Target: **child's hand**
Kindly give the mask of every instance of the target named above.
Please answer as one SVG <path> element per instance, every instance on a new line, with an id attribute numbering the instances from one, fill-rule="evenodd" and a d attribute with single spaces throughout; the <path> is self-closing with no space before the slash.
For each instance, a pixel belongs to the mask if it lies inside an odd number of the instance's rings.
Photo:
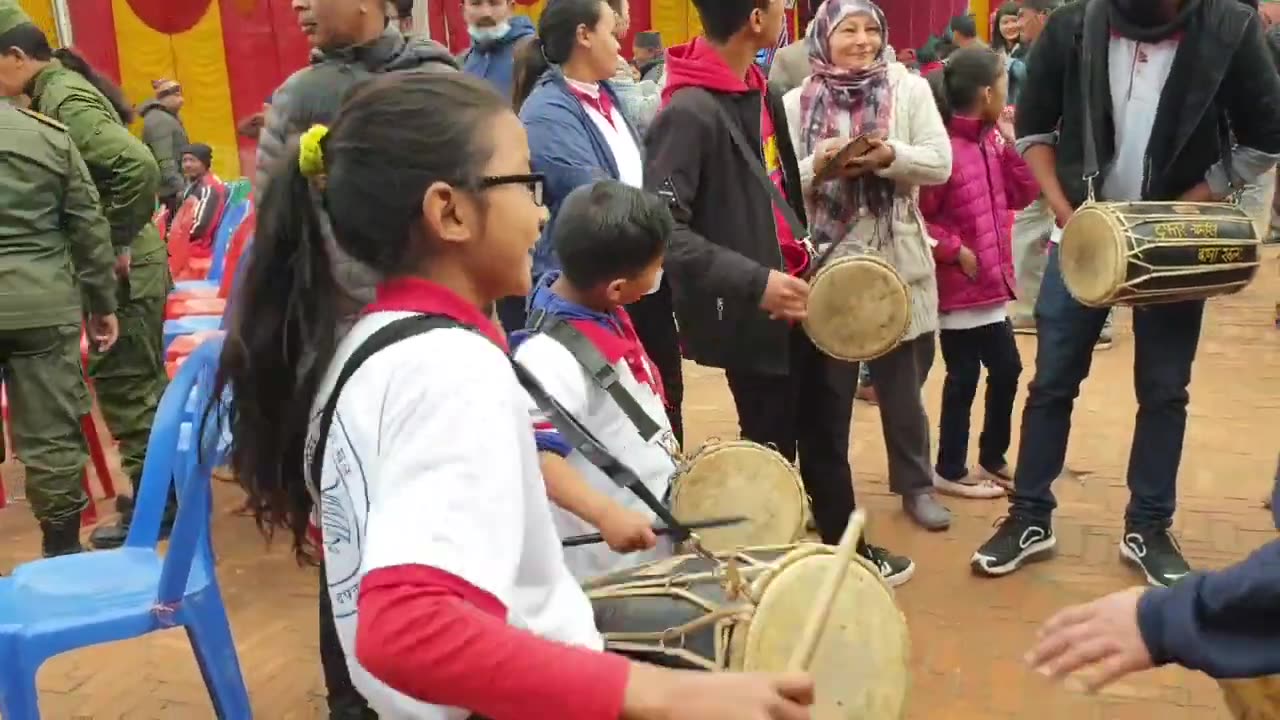
<path id="1" fill-rule="evenodd" d="M 971 249 L 962 246 L 957 256 L 957 261 L 963 273 L 971 280 L 976 280 L 978 272 L 978 264 L 976 256 Z"/>
<path id="2" fill-rule="evenodd" d="M 616 503 L 601 519 L 598 528 L 609 547 L 617 553 L 627 553 L 646 550 L 654 548 L 658 540 L 651 526 L 651 519 L 645 514 L 630 510 Z"/>

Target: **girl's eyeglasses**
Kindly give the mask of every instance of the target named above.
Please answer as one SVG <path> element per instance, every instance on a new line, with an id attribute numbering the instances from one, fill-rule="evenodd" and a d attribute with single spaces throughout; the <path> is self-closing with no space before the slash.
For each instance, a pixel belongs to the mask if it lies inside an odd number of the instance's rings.
<path id="1" fill-rule="evenodd" d="M 531 195 L 538 206 L 543 206 L 544 176 L 539 173 L 529 174 L 494 176 L 482 177 L 479 182 L 479 188 L 483 190 L 506 185 L 524 185 Z"/>

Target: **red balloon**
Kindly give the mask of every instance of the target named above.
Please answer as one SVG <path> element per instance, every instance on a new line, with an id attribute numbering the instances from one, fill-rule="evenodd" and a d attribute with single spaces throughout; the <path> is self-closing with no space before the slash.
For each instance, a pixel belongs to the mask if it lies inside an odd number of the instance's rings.
<path id="1" fill-rule="evenodd" d="M 152 29 L 165 34 L 178 34 L 191 29 L 203 18 L 212 0 L 125 0 L 137 16 Z"/>

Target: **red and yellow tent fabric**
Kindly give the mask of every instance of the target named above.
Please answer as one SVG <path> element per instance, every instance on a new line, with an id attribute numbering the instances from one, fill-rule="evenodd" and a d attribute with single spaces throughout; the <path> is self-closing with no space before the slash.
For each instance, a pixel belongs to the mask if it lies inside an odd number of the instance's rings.
<path id="1" fill-rule="evenodd" d="M 140 104 L 153 96 L 152 80 L 172 77 L 183 86 L 186 103 L 181 116 L 191 139 L 214 148 L 214 170 L 223 177 L 238 177 L 252 166 L 252 145 L 235 134 L 236 122 L 260 110 L 268 96 L 288 74 L 305 63 L 308 49 L 294 19 L 289 0 L 78 0 L 68 3 L 74 46 L 97 70 L 119 83 L 132 103 Z M 52 0 L 20 0 L 21 4 L 52 40 L 58 40 Z"/>

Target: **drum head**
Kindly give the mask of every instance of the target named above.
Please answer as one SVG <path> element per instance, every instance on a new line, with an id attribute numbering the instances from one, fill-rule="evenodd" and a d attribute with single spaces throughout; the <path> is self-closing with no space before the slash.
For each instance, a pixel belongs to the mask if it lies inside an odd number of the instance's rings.
<path id="1" fill-rule="evenodd" d="M 869 562 L 856 556 L 829 615 L 809 670 L 817 686 L 813 720 L 895 720 L 903 716 L 909 681 L 909 634 L 905 619 L 895 603 L 892 592 Z M 734 657 L 741 657 L 741 671 L 784 672 L 837 557 L 828 551 L 818 554 L 807 554 L 794 561 L 783 560 L 781 568 L 768 580 L 745 637 L 745 644 L 734 648 Z"/>
<path id="2" fill-rule="evenodd" d="M 908 289 L 894 269 L 883 261 L 869 256 L 842 257 L 822 267 L 812 280 L 804 329 L 817 347 L 829 356 L 846 361 L 866 361 L 880 356 L 895 348 L 908 329 L 911 305 Z"/>
<path id="3" fill-rule="evenodd" d="M 1059 247 L 1060 270 L 1067 289 L 1082 304 L 1095 307 L 1107 304 L 1125 282 L 1127 270 L 1126 240 L 1124 228 L 1106 205 L 1101 203 L 1080 207 L 1064 227 Z"/>
<path id="4" fill-rule="evenodd" d="M 803 536 L 808 502 L 796 471 L 780 454 L 756 443 L 740 441 L 712 445 L 697 453 L 673 484 L 671 500 L 672 513 L 679 519 L 686 522 L 729 516 L 745 516 L 749 521 L 734 526 L 697 531 L 706 549 L 718 552 L 749 546 L 779 545 L 797 541 Z"/>
<path id="5" fill-rule="evenodd" d="M 1280 676 L 1270 676 L 1258 678 L 1239 680 L 1224 680 L 1220 682 L 1227 705 L 1235 720 L 1280 720 Z"/>

